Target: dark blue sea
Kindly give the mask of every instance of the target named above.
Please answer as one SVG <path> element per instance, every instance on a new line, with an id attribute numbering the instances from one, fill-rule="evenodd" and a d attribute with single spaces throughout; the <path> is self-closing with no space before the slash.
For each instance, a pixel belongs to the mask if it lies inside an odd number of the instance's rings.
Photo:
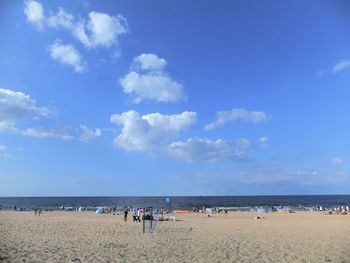
<path id="1" fill-rule="evenodd" d="M 205 207 L 228 207 L 232 210 L 247 210 L 250 208 L 264 206 L 286 206 L 295 207 L 302 203 L 305 206 L 313 206 L 320 205 L 326 208 L 330 208 L 343 205 L 350 205 L 350 195 L 293 195 L 289 196 L 189 196 L 159 197 L 0 197 L 0 208 L 4 210 L 7 209 L 13 209 L 15 205 L 17 208 L 21 207 L 31 209 L 39 208 L 51 210 L 58 210 L 60 206 L 78 207 L 83 206 L 92 209 L 101 206 L 109 207 L 116 206 L 119 208 L 130 207 L 138 208 L 147 207 L 164 207 L 170 204 L 165 200 L 170 197 L 170 203 L 174 209 L 189 209 Z"/>

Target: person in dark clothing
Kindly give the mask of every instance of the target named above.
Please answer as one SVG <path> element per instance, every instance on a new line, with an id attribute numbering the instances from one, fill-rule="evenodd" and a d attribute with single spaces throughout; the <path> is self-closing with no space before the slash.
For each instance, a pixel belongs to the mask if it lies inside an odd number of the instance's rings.
<path id="1" fill-rule="evenodd" d="M 127 222 L 128 212 L 127 208 L 124 212 L 124 221 Z"/>

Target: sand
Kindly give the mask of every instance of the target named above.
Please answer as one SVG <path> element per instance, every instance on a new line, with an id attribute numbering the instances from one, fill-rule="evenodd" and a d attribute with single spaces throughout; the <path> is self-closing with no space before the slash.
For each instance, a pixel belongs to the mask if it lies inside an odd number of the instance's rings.
<path id="1" fill-rule="evenodd" d="M 350 215 L 325 215 L 320 212 L 301 212 L 290 214 L 279 214 L 275 213 L 259 214 L 251 212 L 237 212 L 226 214 L 215 214 L 209 218 L 201 214 L 192 214 L 176 215 L 177 222 L 158 222 L 155 233 L 151 234 L 141 234 L 141 223 L 123 222 L 122 215 L 96 215 L 92 212 L 46 212 L 40 217 L 34 217 L 34 212 L 20 212 L 0 211 L 0 262 L 7 262 L 350 262 Z M 265 220 L 252 220 L 256 215 L 264 216 Z"/>

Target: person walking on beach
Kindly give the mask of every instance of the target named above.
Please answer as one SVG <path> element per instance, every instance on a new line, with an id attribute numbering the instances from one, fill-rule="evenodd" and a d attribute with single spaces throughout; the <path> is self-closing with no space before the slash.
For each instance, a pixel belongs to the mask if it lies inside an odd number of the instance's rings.
<path id="1" fill-rule="evenodd" d="M 136 222 L 137 220 L 137 211 L 135 208 L 132 213 L 133 218 L 133 222 Z"/>
<path id="2" fill-rule="evenodd" d="M 137 221 L 140 222 L 141 222 L 141 209 L 138 209 L 137 212 Z"/>
<path id="3" fill-rule="evenodd" d="M 126 210 L 125 208 L 124 215 L 124 221 L 127 222 L 128 212 L 127 208 Z"/>

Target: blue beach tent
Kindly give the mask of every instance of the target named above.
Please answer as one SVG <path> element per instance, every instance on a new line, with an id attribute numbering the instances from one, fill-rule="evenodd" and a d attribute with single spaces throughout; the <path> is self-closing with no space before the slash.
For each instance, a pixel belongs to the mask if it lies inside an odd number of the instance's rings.
<path id="1" fill-rule="evenodd" d="M 103 214 L 104 212 L 104 208 L 100 207 L 102 208 L 96 208 L 98 209 L 94 212 L 97 214 Z"/>
<path id="2" fill-rule="evenodd" d="M 261 208 L 257 208 L 256 211 L 260 213 L 267 213 L 268 212 L 266 208 L 260 207 Z"/>

